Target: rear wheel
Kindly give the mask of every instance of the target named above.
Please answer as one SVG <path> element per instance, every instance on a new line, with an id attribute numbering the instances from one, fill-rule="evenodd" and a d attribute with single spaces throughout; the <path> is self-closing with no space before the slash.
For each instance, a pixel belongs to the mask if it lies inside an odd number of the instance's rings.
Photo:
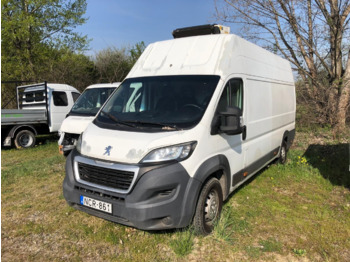
<path id="1" fill-rule="evenodd" d="M 213 229 L 215 224 L 219 219 L 222 207 L 223 200 L 223 196 L 221 186 L 219 180 L 215 178 L 210 178 L 204 186 L 200 194 L 197 204 L 195 215 L 193 220 L 193 224 L 195 231 L 199 234 L 207 235 L 207 234 L 211 233 Z"/>
<path id="2" fill-rule="evenodd" d="M 285 141 L 283 141 L 282 144 L 280 151 L 279 162 L 281 164 L 285 164 L 287 160 L 287 145 Z"/>
<path id="3" fill-rule="evenodd" d="M 17 133 L 14 140 L 16 148 L 27 148 L 32 147 L 35 145 L 36 139 L 34 133 L 28 130 L 22 130 Z"/>

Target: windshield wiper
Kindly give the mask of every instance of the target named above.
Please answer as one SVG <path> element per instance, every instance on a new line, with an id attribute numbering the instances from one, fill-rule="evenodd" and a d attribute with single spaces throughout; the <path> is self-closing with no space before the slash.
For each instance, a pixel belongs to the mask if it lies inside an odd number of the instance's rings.
<path id="1" fill-rule="evenodd" d="M 168 131 L 174 130 L 178 130 L 176 131 L 182 130 L 177 127 L 177 126 L 173 124 L 161 123 L 155 122 L 139 121 L 128 121 L 128 123 L 132 123 L 142 125 L 148 125 L 157 126 L 162 128 L 162 130 L 170 130 Z"/>
<path id="2" fill-rule="evenodd" d="M 131 123 L 133 122 L 128 122 L 120 120 L 113 115 L 104 111 L 101 111 L 101 113 L 102 113 L 108 117 L 115 122 L 115 123 L 124 125 L 129 127 L 138 128 L 133 124 Z"/>

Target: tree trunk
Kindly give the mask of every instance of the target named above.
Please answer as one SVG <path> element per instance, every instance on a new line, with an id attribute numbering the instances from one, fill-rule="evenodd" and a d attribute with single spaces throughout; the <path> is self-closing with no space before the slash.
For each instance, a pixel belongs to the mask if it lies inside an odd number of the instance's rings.
<path id="1" fill-rule="evenodd" d="M 350 81 L 348 81 L 346 85 L 343 88 L 341 96 L 339 97 L 338 108 L 336 119 L 336 131 L 342 131 L 345 129 L 346 125 L 346 116 L 349 105 L 350 91 Z"/>
<path id="2" fill-rule="evenodd" d="M 344 74 L 343 77 L 343 83 L 339 93 L 338 105 L 336 119 L 336 123 L 335 128 L 337 132 L 342 131 L 344 130 L 346 126 L 346 122 L 347 112 L 349 106 L 350 100 L 350 51 L 349 51 L 346 69 Z"/>

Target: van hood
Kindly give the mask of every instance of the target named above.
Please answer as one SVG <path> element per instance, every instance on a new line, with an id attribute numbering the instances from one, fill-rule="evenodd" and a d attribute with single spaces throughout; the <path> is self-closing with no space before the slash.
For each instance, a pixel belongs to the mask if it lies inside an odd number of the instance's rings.
<path id="1" fill-rule="evenodd" d="M 87 127 L 92 121 L 95 117 L 96 116 L 69 116 L 63 121 L 60 130 L 60 132 L 68 133 L 73 134 L 81 134 Z"/>
<path id="2" fill-rule="evenodd" d="M 105 129 L 97 127 L 95 124 L 91 123 L 87 128 L 83 134 L 81 150 L 81 154 L 93 158 L 122 163 L 133 164 L 137 164 L 150 152 L 155 149 L 168 146 L 194 141 L 194 129 L 188 130 L 175 131 L 157 132 L 153 133 L 137 132 L 124 131 Z"/>

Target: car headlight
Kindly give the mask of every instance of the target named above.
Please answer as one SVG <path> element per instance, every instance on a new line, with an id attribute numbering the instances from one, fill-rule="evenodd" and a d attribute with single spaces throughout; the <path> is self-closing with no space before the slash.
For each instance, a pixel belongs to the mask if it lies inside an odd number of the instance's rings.
<path id="1" fill-rule="evenodd" d="M 172 160 L 180 161 L 184 160 L 191 156 L 198 142 L 194 141 L 188 143 L 170 146 L 154 150 L 147 154 L 140 162 L 143 163 L 152 163 L 157 162 L 174 161 Z"/>
<path id="2" fill-rule="evenodd" d="M 78 139 L 76 143 L 76 149 L 80 154 L 81 152 L 82 138 L 83 134 L 82 132 Z"/>

